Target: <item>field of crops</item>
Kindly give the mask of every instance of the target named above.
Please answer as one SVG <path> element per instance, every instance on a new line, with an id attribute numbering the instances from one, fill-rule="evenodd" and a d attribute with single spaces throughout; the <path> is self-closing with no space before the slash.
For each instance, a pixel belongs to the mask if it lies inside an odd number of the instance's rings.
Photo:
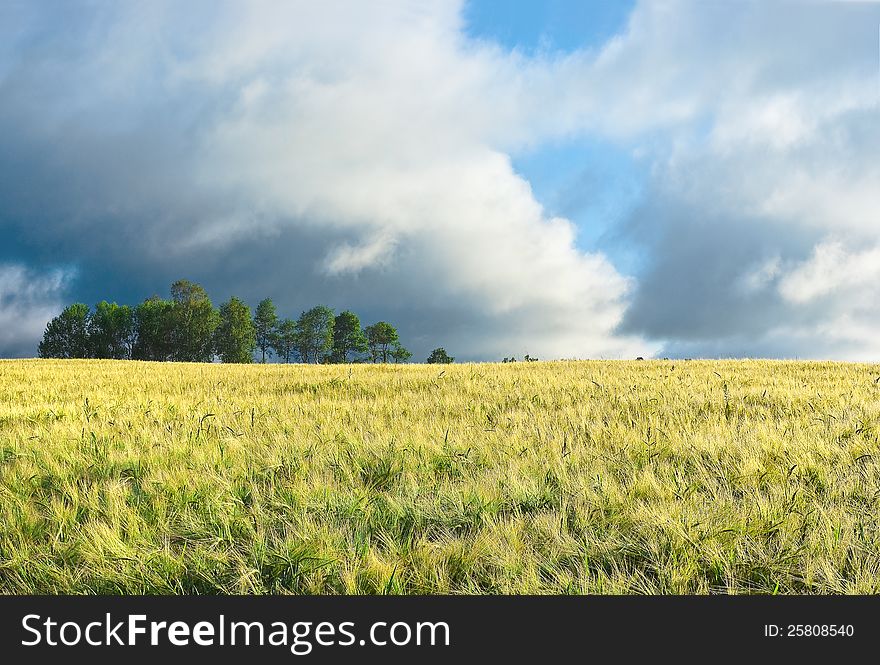
<path id="1" fill-rule="evenodd" d="M 4 361 L 0 363 L 0 593 L 419 593 L 875 593 L 880 591 L 880 366 L 826 363 L 737 361 L 564 362 L 499 364 L 352 366 L 159 364 L 116 361 Z"/>

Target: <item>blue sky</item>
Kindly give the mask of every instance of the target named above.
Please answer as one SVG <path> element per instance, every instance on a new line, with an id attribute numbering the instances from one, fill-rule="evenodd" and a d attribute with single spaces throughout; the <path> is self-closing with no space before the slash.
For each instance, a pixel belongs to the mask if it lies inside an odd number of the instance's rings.
<path id="1" fill-rule="evenodd" d="M 626 21 L 635 4 L 627 0 L 547 0 L 539 2 L 532 0 L 468 0 L 464 13 L 468 35 L 489 40 L 509 48 L 532 52 L 539 50 L 560 51 L 572 51 L 585 48 L 598 48 L 625 27 Z"/>
<path id="2" fill-rule="evenodd" d="M 184 277 L 204 284 L 218 303 L 235 294 L 251 304 L 271 296 L 286 317 L 319 303 L 356 310 L 366 323 L 391 319 L 418 360 L 439 345 L 461 360 L 490 360 L 527 353 L 541 357 L 742 356 L 880 360 L 880 186 L 877 45 L 880 3 L 807 0 L 504 2 L 437 0 L 243 2 L 216 0 L 98 3 L 71 1 L 63 9 L 44 3 L 0 2 L 0 356 L 32 356 L 46 322 L 68 302 L 106 299 L 136 303 Z"/>
<path id="3" fill-rule="evenodd" d="M 617 266 L 629 274 L 638 273 L 639 257 L 634 248 L 621 243 L 615 232 L 634 210 L 641 199 L 647 176 L 645 165 L 632 156 L 632 151 L 625 146 L 588 137 L 580 137 L 512 156 L 514 168 L 528 180 L 538 201 L 542 204 L 549 215 L 568 218 L 578 226 L 577 246 L 585 251 L 602 251 L 612 258 Z"/>
<path id="4" fill-rule="evenodd" d="M 536 196 L 550 215 L 567 217 L 578 225 L 578 246 L 587 251 L 600 249 L 613 257 L 616 265 L 630 273 L 638 271 L 638 254 L 615 241 L 613 231 L 638 203 L 646 176 L 645 166 L 633 158 L 631 146 L 607 141 L 595 136 L 580 135 L 512 155 L 514 168 L 528 180 Z M 530 0 L 470 0 L 463 11 L 468 35 L 526 53 L 551 53 L 601 49 L 609 40 L 624 30 L 634 3 L 629 1 L 589 0 L 549 0 L 545 2 Z"/>

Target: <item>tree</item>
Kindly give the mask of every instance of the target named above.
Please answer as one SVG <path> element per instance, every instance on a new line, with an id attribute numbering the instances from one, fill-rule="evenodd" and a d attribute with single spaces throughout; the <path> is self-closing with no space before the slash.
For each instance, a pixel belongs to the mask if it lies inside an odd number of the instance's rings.
<path id="1" fill-rule="evenodd" d="M 373 361 L 386 363 L 388 362 L 389 352 L 394 344 L 398 341 L 398 333 L 392 325 L 383 321 L 381 321 L 371 326 L 368 326 L 365 330 L 369 348 Z"/>
<path id="2" fill-rule="evenodd" d="M 273 347 L 273 339 L 278 321 L 276 307 L 271 299 L 267 298 L 259 303 L 255 312 L 254 321 L 256 346 L 262 353 L 261 362 L 265 363 L 266 359 L 266 355 Z"/>
<path id="3" fill-rule="evenodd" d="M 325 306 L 319 305 L 301 314 L 295 325 L 296 329 L 296 347 L 302 361 L 308 363 L 321 363 L 331 350 L 333 345 L 333 333 L 335 320 L 332 310 Z"/>
<path id="4" fill-rule="evenodd" d="M 43 358 L 90 358 L 89 325 L 90 311 L 88 306 L 82 303 L 75 303 L 64 309 L 60 315 L 54 318 L 48 323 L 38 350 L 39 356 Z"/>
<path id="5" fill-rule="evenodd" d="M 357 315 L 347 310 L 336 316 L 333 331 L 333 346 L 331 356 L 332 362 L 342 363 L 348 362 L 350 354 L 363 353 L 368 351 L 367 339 L 362 329 L 360 321 Z"/>
<path id="6" fill-rule="evenodd" d="M 132 358 L 140 360 L 157 361 L 163 361 L 170 360 L 174 354 L 173 342 L 174 316 L 175 305 L 173 301 L 161 299 L 156 295 L 136 307 L 133 312 L 134 334 L 132 353 Z"/>
<path id="7" fill-rule="evenodd" d="M 219 315 L 203 287 L 187 280 L 178 280 L 171 287 L 172 299 L 174 303 L 174 324 L 172 337 L 173 345 L 173 359 L 178 361 L 199 362 L 210 362 L 213 357 L 213 334 L 219 323 Z"/>
<path id="8" fill-rule="evenodd" d="M 454 362 L 454 357 L 449 356 L 444 348 L 440 347 L 433 350 L 427 359 L 426 363 L 433 364 L 449 364 Z"/>
<path id="9" fill-rule="evenodd" d="M 399 342 L 395 342 L 391 350 L 390 354 L 395 363 L 405 363 L 411 358 L 413 354 L 402 346 Z"/>
<path id="10" fill-rule="evenodd" d="M 272 347 L 277 357 L 288 364 L 295 355 L 297 343 L 297 332 L 296 323 L 290 319 L 282 319 L 277 325 L 273 335 Z"/>
<path id="11" fill-rule="evenodd" d="M 102 301 L 96 305 L 95 310 L 90 318 L 88 328 L 92 354 L 96 358 L 121 359 L 131 359 L 135 331 L 134 312 L 130 306 Z"/>
<path id="12" fill-rule="evenodd" d="M 253 354 L 256 347 L 256 333 L 250 310 L 244 302 L 236 297 L 233 297 L 221 305 L 219 312 L 219 323 L 214 333 L 215 351 L 223 363 L 249 363 L 253 361 Z"/>

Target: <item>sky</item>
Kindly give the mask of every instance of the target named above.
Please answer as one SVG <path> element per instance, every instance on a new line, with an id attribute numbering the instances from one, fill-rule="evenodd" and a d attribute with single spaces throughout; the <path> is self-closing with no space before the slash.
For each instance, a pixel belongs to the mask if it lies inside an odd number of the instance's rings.
<path id="1" fill-rule="evenodd" d="M 315 304 L 356 311 L 365 323 L 391 320 L 418 361 L 439 345 L 460 360 L 496 360 L 509 355 L 546 358 L 767 357 L 880 361 L 880 3 L 809 0 L 515 0 L 401 0 L 127 2 L 0 2 L 0 357 L 32 357 L 47 321 L 71 301 L 139 303 L 183 277 L 202 283 L 217 303 L 235 294 L 252 304 L 271 296 L 282 315 L 294 317 Z"/>

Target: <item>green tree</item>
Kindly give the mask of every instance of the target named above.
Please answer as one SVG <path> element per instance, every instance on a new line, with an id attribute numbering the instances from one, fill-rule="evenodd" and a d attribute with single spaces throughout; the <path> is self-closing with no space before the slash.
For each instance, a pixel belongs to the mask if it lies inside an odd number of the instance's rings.
<path id="1" fill-rule="evenodd" d="M 325 306 L 319 305 L 301 314 L 296 323 L 296 347 L 302 361 L 308 363 L 321 363 L 333 348 L 333 332 L 335 320 L 332 310 Z"/>
<path id="2" fill-rule="evenodd" d="M 171 287 L 172 299 L 174 303 L 173 360 L 193 362 L 210 362 L 213 357 L 213 340 L 214 332 L 219 323 L 219 315 L 203 287 L 187 280 L 178 280 Z"/>
<path id="3" fill-rule="evenodd" d="M 98 358 L 121 359 L 131 359 L 135 329 L 134 312 L 130 306 L 102 301 L 96 305 L 94 313 L 90 317 L 88 328 L 93 357 Z"/>
<path id="4" fill-rule="evenodd" d="M 132 357 L 139 360 L 158 361 L 165 361 L 171 359 L 173 355 L 173 338 L 175 305 L 173 301 L 161 299 L 156 295 L 137 306 L 134 310 L 134 339 L 132 351 Z"/>
<path id="5" fill-rule="evenodd" d="M 256 346 L 261 352 L 261 362 L 265 363 L 267 354 L 273 347 L 273 339 L 278 321 L 276 307 L 271 299 L 267 298 L 259 303 L 255 312 L 254 319 Z"/>
<path id="6" fill-rule="evenodd" d="M 402 346 L 399 342 L 395 342 L 391 350 L 390 354 L 395 363 L 405 363 L 414 355 L 408 350 Z"/>
<path id="7" fill-rule="evenodd" d="M 348 361 L 351 354 L 364 353 L 368 351 L 367 339 L 362 329 L 359 317 L 351 311 L 346 310 L 336 316 L 333 331 L 333 347 L 331 355 L 332 362 L 343 363 Z"/>
<path id="8" fill-rule="evenodd" d="M 373 325 L 368 326 L 365 330 L 369 348 L 373 362 L 380 362 L 387 363 L 390 352 L 394 344 L 398 342 L 398 332 L 392 325 L 383 321 L 381 321 Z"/>
<path id="9" fill-rule="evenodd" d="M 55 317 L 48 323 L 38 350 L 39 356 L 43 358 L 90 358 L 89 324 L 90 314 L 89 307 L 82 303 L 75 303 L 64 309 L 59 316 Z"/>
<path id="10" fill-rule="evenodd" d="M 223 363 L 249 363 L 253 361 L 253 354 L 256 347 L 256 333 L 250 310 L 244 302 L 236 297 L 233 297 L 221 305 L 219 312 L 219 323 L 214 333 L 215 351 Z"/>
<path id="11" fill-rule="evenodd" d="M 449 356 L 445 349 L 440 347 L 433 350 L 427 359 L 426 363 L 433 364 L 448 364 L 454 362 L 454 357 Z"/>
<path id="12" fill-rule="evenodd" d="M 272 348 L 278 358 L 286 363 L 290 363 L 296 352 L 297 344 L 297 332 L 296 323 L 290 319 L 285 318 L 280 321 L 276 327 L 273 335 Z"/>

